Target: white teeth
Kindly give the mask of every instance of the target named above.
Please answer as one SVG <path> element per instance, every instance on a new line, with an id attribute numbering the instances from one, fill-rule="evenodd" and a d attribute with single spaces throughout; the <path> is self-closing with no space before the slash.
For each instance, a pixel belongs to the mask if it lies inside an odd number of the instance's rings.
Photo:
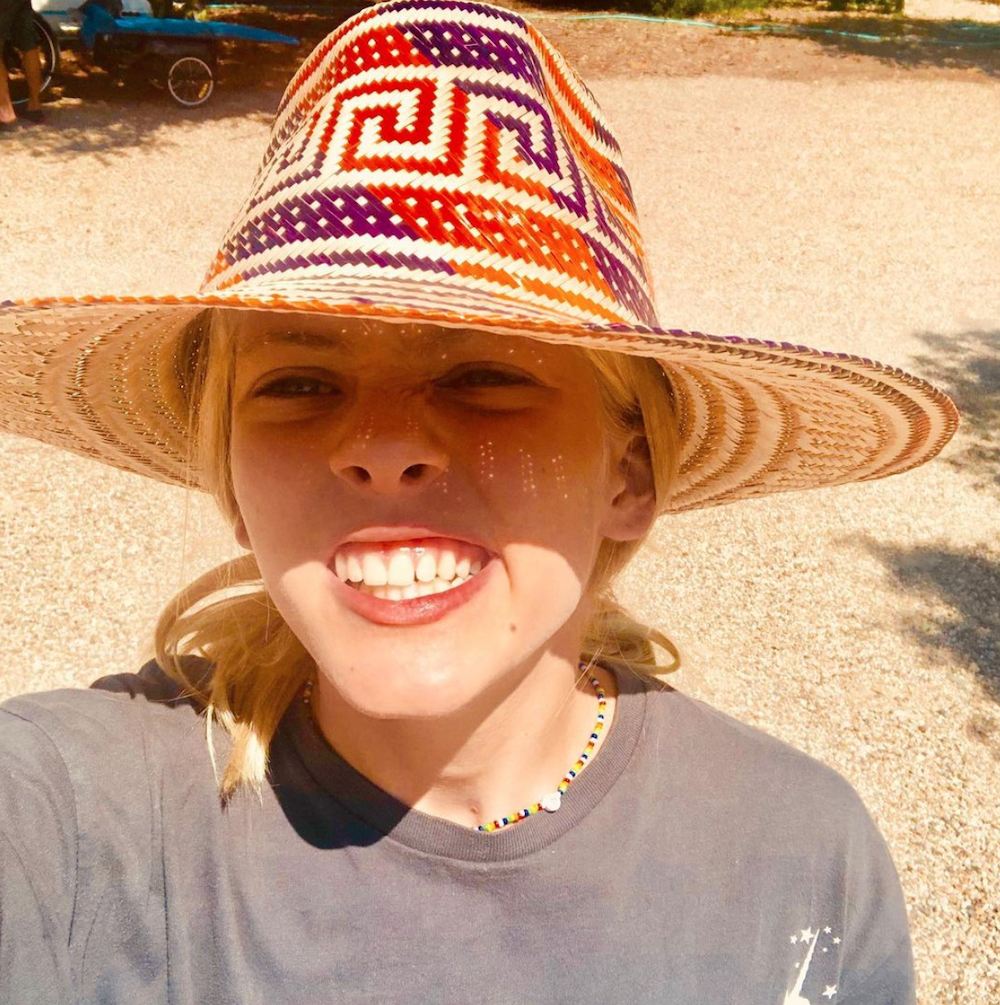
<path id="1" fill-rule="evenodd" d="M 362 565 L 364 582 L 371 586 L 385 586 L 388 581 L 387 571 L 381 555 L 369 552 L 363 556 Z"/>
<path id="2" fill-rule="evenodd" d="M 426 584 L 432 583 L 437 575 L 438 564 L 433 553 L 429 550 L 425 550 L 419 558 L 415 570 L 416 579 L 421 583 Z"/>
<path id="3" fill-rule="evenodd" d="M 335 575 L 342 581 L 347 581 L 349 577 L 348 568 L 348 563 L 347 559 L 342 553 L 338 552 L 335 556 Z"/>
<path id="4" fill-rule="evenodd" d="M 357 556 L 353 554 L 349 554 L 346 560 L 347 580 L 356 583 L 362 583 L 364 580 L 364 576 L 361 562 Z M 340 572 L 339 566 L 336 566 L 336 572 L 339 578 L 344 579 Z"/>
<path id="5" fill-rule="evenodd" d="M 443 548 L 438 558 L 437 567 L 437 577 L 448 582 L 454 578 L 456 569 L 456 556 L 454 550 L 447 548 Z"/>
<path id="6" fill-rule="evenodd" d="M 419 544 L 380 549 L 377 545 L 370 548 L 348 547 L 334 555 L 333 570 L 338 578 L 364 593 L 383 599 L 397 601 L 432 595 L 460 586 L 482 570 L 483 560 L 476 552 L 463 548 Z"/>
<path id="7" fill-rule="evenodd" d="M 385 600 L 396 601 L 407 600 L 444 592 L 458 587 L 468 582 L 468 578 L 464 579 L 457 578 L 451 581 L 446 581 L 436 577 L 432 583 L 415 583 L 402 587 L 387 584 L 374 586 L 364 583 L 359 584 L 357 588 L 360 592 Z"/>
<path id="8" fill-rule="evenodd" d="M 414 580 L 414 569 L 413 562 L 408 552 L 396 552 L 392 557 L 389 564 L 387 577 L 389 585 L 401 587 L 412 585 Z"/>

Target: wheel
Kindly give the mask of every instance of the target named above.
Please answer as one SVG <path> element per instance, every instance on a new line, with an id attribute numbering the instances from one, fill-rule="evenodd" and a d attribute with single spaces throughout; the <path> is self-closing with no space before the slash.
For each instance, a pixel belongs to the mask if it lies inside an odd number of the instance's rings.
<path id="1" fill-rule="evenodd" d="M 50 85 L 53 78 L 59 71 L 60 57 L 59 46 L 52 31 L 40 15 L 33 13 L 33 19 L 38 35 L 42 74 L 41 90 L 43 94 Z M 6 42 L 3 48 L 3 61 L 6 65 L 12 103 L 17 107 L 26 104 L 28 100 L 28 90 L 20 53 Z"/>
<path id="2" fill-rule="evenodd" d="M 183 107 L 197 107 L 205 103 L 212 94 L 215 82 L 212 67 L 199 57 L 188 55 L 176 59 L 170 66 L 167 77 L 167 87 L 173 99 Z"/>

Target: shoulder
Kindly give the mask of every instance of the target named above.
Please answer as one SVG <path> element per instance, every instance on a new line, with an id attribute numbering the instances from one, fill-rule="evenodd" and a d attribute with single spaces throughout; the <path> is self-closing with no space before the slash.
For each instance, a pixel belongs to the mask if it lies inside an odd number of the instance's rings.
<path id="1" fill-rule="evenodd" d="M 150 661 L 136 673 L 124 673 L 102 677 L 86 688 L 67 688 L 18 695 L 0 703 L 0 711 L 7 717 L 40 723 L 60 720 L 69 723 L 79 716 L 93 715 L 115 719 L 145 715 L 157 708 L 185 707 L 193 714 L 198 714 L 198 706 L 180 683 L 163 671 L 155 661 Z M 210 673 L 210 667 L 205 661 L 193 660 L 184 668 L 198 676 Z"/>
<path id="2" fill-rule="evenodd" d="M 673 689 L 659 689 L 655 685 L 648 691 L 649 729 L 660 755 L 668 753 L 674 764 L 673 778 L 682 775 L 684 785 L 698 802 L 715 804 L 730 814 L 737 812 L 750 826 L 756 817 L 773 833 L 775 826 L 787 821 L 787 834 L 816 834 L 822 829 L 832 841 L 837 836 L 844 841 L 859 830 L 877 835 L 874 825 L 855 788 L 832 767 L 758 728 Z"/>
<path id="3" fill-rule="evenodd" d="M 136 673 L 103 677 L 88 688 L 69 688 L 17 696 L 0 703 L 0 754 L 11 782 L 35 775 L 51 780 L 67 776 L 72 783 L 113 784 L 148 766 L 157 751 L 170 751 L 185 736 L 204 739 L 203 730 L 199 730 L 200 707 L 153 661 Z M 200 663 L 192 668 L 203 672 L 207 664 Z"/>
<path id="4" fill-rule="evenodd" d="M 751 915 L 777 928 L 766 936 L 788 950 L 790 934 L 819 928 L 836 933 L 839 977 L 828 982 L 854 988 L 854 1002 L 912 1001 L 912 965 L 904 896 L 887 844 L 854 787 L 833 768 L 757 728 L 676 691 L 648 689 L 648 747 L 656 752 L 644 765 L 656 776 L 658 787 L 671 794 L 660 819 L 668 814 L 679 822 L 676 841 L 691 849 L 685 867 L 700 876 L 703 888 L 739 890 L 737 902 L 751 906 Z"/>

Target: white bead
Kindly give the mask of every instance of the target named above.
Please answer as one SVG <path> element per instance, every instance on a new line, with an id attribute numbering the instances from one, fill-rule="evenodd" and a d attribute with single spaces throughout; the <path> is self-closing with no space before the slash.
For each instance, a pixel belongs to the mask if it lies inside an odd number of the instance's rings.
<path id="1" fill-rule="evenodd" d="M 558 790 L 544 797 L 540 802 L 541 807 L 548 812 L 555 812 L 560 809 L 561 805 L 562 795 Z"/>

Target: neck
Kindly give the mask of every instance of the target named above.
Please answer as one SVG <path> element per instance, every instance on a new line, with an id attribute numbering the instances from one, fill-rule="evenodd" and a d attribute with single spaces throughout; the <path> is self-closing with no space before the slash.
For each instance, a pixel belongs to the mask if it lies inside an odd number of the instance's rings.
<path id="1" fill-rule="evenodd" d="M 614 675 L 596 665 L 583 673 L 576 663 L 547 653 L 519 678 L 519 684 L 498 703 L 487 709 L 466 709 L 449 717 L 430 720 L 376 719 L 360 715 L 341 700 L 332 686 L 320 675 L 312 699 L 313 714 L 321 731 L 342 757 L 368 779 L 406 805 L 470 828 L 501 817 L 537 802 L 555 790 L 586 746 L 597 717 L 598 699 L 588 679 L 595 676 L 607 695 L 606 726 L 590 759 L 596 755 L 613 719 L 616 689 Z"/>

